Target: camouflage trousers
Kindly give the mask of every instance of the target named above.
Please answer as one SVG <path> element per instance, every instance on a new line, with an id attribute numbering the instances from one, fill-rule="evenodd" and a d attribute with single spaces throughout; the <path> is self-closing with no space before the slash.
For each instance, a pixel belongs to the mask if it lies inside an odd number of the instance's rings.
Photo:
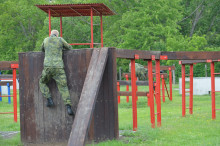
<path id="1" fill-rule="evenodd" d="M 65 104 L 67 104 L 71 105 L 71 103 L 69 91 L 67 85 L 67 80 L 65 72 L 63 68 L 44 68 L 42 72 L 42 74 L 39 82 L 40 90 L 42 93 L 44 97 L 49 98 L 51 97 L 51 92 L 50 94 L 49 87 L 48 88 L 47 84 L 52 78 L 55 80 L 59 91 Z"/>

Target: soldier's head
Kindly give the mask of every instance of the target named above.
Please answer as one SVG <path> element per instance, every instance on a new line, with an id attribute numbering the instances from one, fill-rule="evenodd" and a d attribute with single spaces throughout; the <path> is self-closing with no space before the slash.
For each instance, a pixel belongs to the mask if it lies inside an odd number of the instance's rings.
<path id="1" fill-rule="evenodd" d="M 51 33 L 51 35 L 56 35 L 57 38 L 59 36 L 59 32 L 56 30 L 52 30 Z"/>

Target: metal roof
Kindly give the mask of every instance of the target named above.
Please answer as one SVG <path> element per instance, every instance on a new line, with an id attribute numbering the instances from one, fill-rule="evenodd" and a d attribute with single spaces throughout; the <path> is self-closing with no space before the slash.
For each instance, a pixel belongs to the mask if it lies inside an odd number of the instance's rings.
<path id="1" fill-rule="evenodd" d="M 90 16 L 90 12 L 92 7 L 93 9 L 93 16 L 99 16 L 101 15 L 106 16 L 111 15 L 115 15 L 115 13 L 108 8 L 105 4 L 101 3 L 92 3 L 88 4 L 65 4 L 47 5 L 35 5 L 39 8 L 45 12 L 48 13 L 49 8 L 51 11 L 51 16 L 54 17 L 61 17 L 59 16 L 66 17 L 85 16 Z"/>

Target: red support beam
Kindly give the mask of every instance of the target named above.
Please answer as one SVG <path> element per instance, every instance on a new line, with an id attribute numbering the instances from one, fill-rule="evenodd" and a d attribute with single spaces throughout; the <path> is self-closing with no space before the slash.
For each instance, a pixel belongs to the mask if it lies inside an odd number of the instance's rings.
<path id="1" fill-rule="evenodd" d="M 101 47 L 104 47 L 103 40 L 103 26 L 102 15 L 100 16 L 100 20 L 101 34 Z"/>
<path id="2" fill-rule="evenodd" d="M 136 81 L 135 66 L 135 59 L 131 59 L 131 83 L 132 87 L 131 85 L 132 89 L 131 87 L 132 91 L 132 103 L 133 119 L 133 131 L 136 131 L 137 129 L 137 111 L 136 96 Z"/>
<path id="3" fill-rule="evenodd" d="M 190 94 L 189 107 L 189 113 L 192 114 L 193 114 L 193 64 L 190 64 Z"/>
<path id="4" fill-rule="evenodd" d="M 126 85 L 126 91 L 129 91 L 129 85 Z M 128 75 L 125 75 L 127 82 L 129 79 Z M 127 96 L 126 99 L 127 102 L 129 102 L 129 96 Z"/>
<path id="5" fill-rule="evenodd" d="M 91 15 L 91 41 L 90 48 L 94 48 L 94 44 L 93 35 L 93 8 L 90 9 L 91 13 L 90 11 Z"/>
<path id="6" fill-rule="evenodd" d="M 212 103 L 212 118 L 213 120 L 216 119 L 216 115 L 215 102 L 215 76 L 214 72 L 215 74 L 214 62 L 211 62 L 211 89 Z"/>
<path id="7" fill-rule="evenodd" d="M 13 69 L 13 100 L 14 114 L 14 121 L 17 122 L 17 94 L 16 79 L 16 68 L 18 68 L 18 64 L 11 64 L 11 68 Z"/>
<path id="8" fill-rule="evenodd" d="M 156 59 L 156 94 L 157 108 L 157 126 L 160 127 L 161 125 L 161 106 L 160 91 L 160 60 Z"/>
<path id="9" fill-rule="evenodd" d="M 182 64 L 182 116 L 185 117 L 185 111 L 186 107 L 184 106 L 186 106 L 185 103 L 185 66 L 186 65 Z"/>
<path id="10" fill-rule="evenodd" d="M 62 34 L 62 16 L 60 16 L 60 37 L 64 36 Z"/>
<path id="11" fill-rule="evenodd" d="M 120 89 L 120 85 L 118 81 L 117 83 L 117 90 L 119 93 Z M 120 104 L 120 96 L 118 96 L 118 104 Z"/>
<path id="12" fill-rule="evenodd" d="M 163 102 L 165 102 L 165 87 L 164 89 L 165 83 L 164 76 L 163 75 L 161 76 L 162 80 L 162 92 Z"/>
<path id="13" fill-rule="evenodd" d="M 49 18 L 49 37 L 51 33 L 51 12 L 49 8 L 48 12 Z"/>
<path id="14" fill-rule="evenodd" d="M 151 122 L 151 127 L 154 128 L 155 128 L 155 120 L 154 105 L 154 96 L 153 81 L 153 76 L 152 71 L 153 73 L 152 68 L 152 60 L 148 60 L 148 70 L 149 86 L 149 97 L 151 98 L 147 98 L 150 100 L 148 100 L 150 104 L 150 108 Z"/>
<path id="15" fill-rule="evenodd" d="M 171 102 L 172 100 L 172 71 L 170 67 L 169 69 L 169 77 L 170 91 L 170 98 L 169 98 Z"/>

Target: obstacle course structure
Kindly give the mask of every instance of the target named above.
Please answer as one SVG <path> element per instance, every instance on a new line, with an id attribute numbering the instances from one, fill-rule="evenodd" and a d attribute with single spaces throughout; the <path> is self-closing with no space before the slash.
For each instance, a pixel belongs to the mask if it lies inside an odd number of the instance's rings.
<path id="1" fill-rule="evenodd" d="M 40 52 L 19 53 L 20 91 L 21 132 L 22 142 L 26 144 L 31 143 L 41 143 L 68 142 L 68 146 L 84 146 L 86 141 L 100 141 L 110 139 L 117 139 L 119 135 L 118 124 L 118 111 L 116 79 L 116 58 L 122 58 L 131 60 L 131 83 L 132 89 L 131 93 L 132 97 L 133 123 L 133 130 L 137 131 L 137 105 L 136 101 L 137 93 L 136 87 L 135 64 L 135 59 L 142 59 L 148 62 L 149 95 L 151 122 L 151 126 L 155 128 L 155 114 L 157 117 L 157 127 L 161 126 L 160 69 L 160 60 L 212 60 L 219 59 L 220 52 L 166 52 L 154 51 L 132 50 L 127 50 L 111 48 L 101 48 L 97 49 L 87 49 L 64 51 L 64 59 L 65 69 L 67 76 L 67 81 L 70 92 L 72 102 L 79 102 L 75 119 L 65 114 L 65 110 L 63 102 L 53 80 L 49 84 L 55 104 L 55 108 L 47 108 L 45 105 L 46 99 L 43 98 L 40 92 L 38 83 L 40 75 L 43 69 L 43 63 L 44 53 Z M 71 45 L 90 45 L 90 48 L 94 48 L 93 35 L 93 16 L 97 16 L 108 15 L 114 15 L 111 11 L 102 4 L 77 4 L 76 7 L 71 4 L 63 5 L 36 5 L 49 15 L 49 33 L 51 30 L 51 16 L 60 17 L 60 31 L 62 37 L 62 16 L 91 16 L 91 43 L 79 43 Z M 155 61 L 156 66 L 155 70 L 156 74 L 156 97 L 157 109 L 156 114 L 154 109 L 153 68 L 152 61 Z M 102 18 L 101 21 L 101 47 L 103 47 L 102 30 Z"/>
<path id="2" fill-rule="evenodd" d="M 0 77 L 0 81 L 1 79 L 0 85 L 5 85 L 9 86 L 9 92 L 8 90 L 9 94 L 7 95 L 1 95 L 1 97 L 8 97 L 8 102 L 11 103 L 10 97 L 13 97 L 13 112 L 0 112 L 0 114 L 9 114 L 13 113 L 14 115 L 14 121 L 17 122 L 17 91 L 16 78 L 17 80 L 16 75 L 16 69 L 19 68 L 18 62 L 14 61 L 3 61 L 1 62 L 0 63 L 0 70 L 13 70 L 13 75 L 11 76 L 7 76 L 1 75 Z M 10 95 L 10 85 L 13 85 L 13 95 Z M 6 81 L 4 80 L 12 80 L 12 82 Z"/>

